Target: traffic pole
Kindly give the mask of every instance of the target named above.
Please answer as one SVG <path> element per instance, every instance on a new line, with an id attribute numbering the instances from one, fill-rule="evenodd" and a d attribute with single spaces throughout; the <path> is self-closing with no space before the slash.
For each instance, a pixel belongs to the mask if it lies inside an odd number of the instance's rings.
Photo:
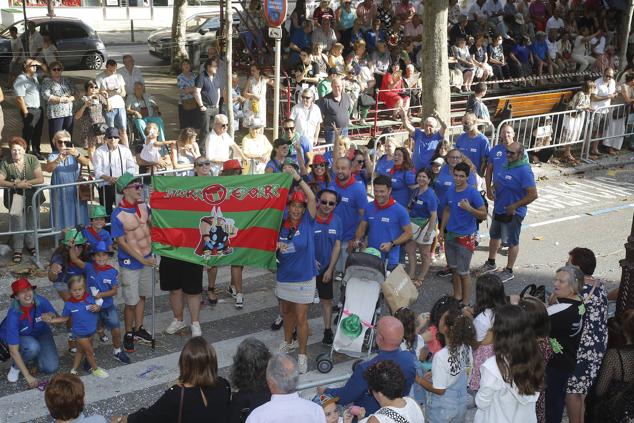
<path id="1" fill-rule="evenodd" d="M 274 140 L 278 138 L 279 129 L 280 89 L 280 78 L 281 56 L 281 38 L 275 37 L 275 67 L 274 71 L 275 75 L 274 86 L 274 111 L 273 134 L 273 138 Z"/>

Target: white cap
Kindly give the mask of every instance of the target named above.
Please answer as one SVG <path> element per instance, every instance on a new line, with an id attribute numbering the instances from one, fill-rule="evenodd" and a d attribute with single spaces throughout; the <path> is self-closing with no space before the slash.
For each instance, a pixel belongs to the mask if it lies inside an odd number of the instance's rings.
<path id="1" fill-rule="evenodd" d="M 445 161 L 442 157 L 438 157 L 432 161 L 432 164 L 437 164 L 442 165 L 446 162 Z"/>

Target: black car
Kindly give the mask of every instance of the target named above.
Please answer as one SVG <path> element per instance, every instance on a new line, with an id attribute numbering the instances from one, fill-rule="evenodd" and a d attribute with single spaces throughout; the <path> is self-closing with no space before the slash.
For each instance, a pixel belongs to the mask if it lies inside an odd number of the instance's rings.
<path id="1" fill-rule="evenodd" d="M 36 17 L 28 19 L 36 24 L 36 31 L 41 34 L 45 33 L 49 34 L 59 52 L 60 59 L 65 67 L 93 69 L 100 69 L 108 58 L 105 46 L 95 30 L 79 19 L 67 17 Z M 11 39 L 8 26 L 0 34 L 0 66 L 3 70 L 7 69 L 12 57 L 11 48 Z M 19 37 L 23 37 L 24 29 L 23 20 L 13 24 L 18 30 Z"/>

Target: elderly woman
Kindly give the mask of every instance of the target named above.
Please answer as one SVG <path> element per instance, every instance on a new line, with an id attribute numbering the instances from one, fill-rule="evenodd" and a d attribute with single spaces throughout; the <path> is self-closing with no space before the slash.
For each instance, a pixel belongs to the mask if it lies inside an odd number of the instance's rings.
<path id="1" fill-rule="evenodd" d="M 229 423 L 239 423 L 244 422 L 252 410 L 269 401 L 271 397 L 271 393 L 266 381 L 266 370 L 268 361 L 271 357 L 271 353 L 263 342 L 253 337 L 249 337 L 242 341 L 239 345 L 233 359 L 233 363 L 231 369 L 230 378 L 233 390 Z"/>
<path id="2" fill-rule="evenodd" d="M 32 199 L 35 189 L 32 185 L 43 184 L 44 180 L 41 167 L 37 158 L 30 154 L 25 154 L 27 147 L 26 141 L 20 137 L 13 137 L 9 142 L 9 147 L 12 159 L 0 162 L 0 187 L 6 188 L 4 192 L 4 205 L 9 211 L 10 225 L 11 231 L 22 231 L 26 229 L 32 229 Z M 13 263 L 20 263 L 22 259 L 22 251 L 25 243 L 31 255 L 35 253 L 33 234 L 14 234 L 11 238 L 11 246 L 14 250 Z"/>
<path id="3" fill-rule="evenodd" d="M 201 156 L 198 144 L 196 141 L 197 137 L 196 131 L 192 128 L 188 127 L 183 129 L 182 129 L 174 147 L 171 150 L 171 158 L 173 169 L 188 169 L 176 174 L 180 176 L 194 176 L 194 171 L 192 168 L 196 159 Z"/>
<path id="4" fill-rule="evenodd" d="M 103 143 L 105 131 L 105 120 L 104 113 L 107 109 L 107 98 L 100 92 L 96 81 L 90 80 L 85 83 L 85 95 L 78 100 L 78 107 L 75 113 L 74 117 L 77 122 L 79 131 L 79 146 L 87 149 L 88 153 L 88 157 L 92 159 L 93 154 L 97 146 Z"/>
<path id="5" fill-rule="evenodd" d="M 46 387 L 45 396 L 45 403 L 51 415 L 51 417 L 55 419 L 55 423 L 77 422 L 104 423 L 108 422 L 102 415 L 95 415 L 88 417 L 84 416 L 83 412 L 85 403 L 84 397 L 85 393 L 84 385 L 78 376 L 68 373 L 61 373 L 53 376 Z"/>
<path id="6" fill-rule="evenodd" d="M 251 120 L 248 134 L 243 137 L 242 142 L 242 150 L 244 155 L 249 161 L 250 174 L 261 174 L 265 173 L 266 164 L 270 157 L 273 147 L 263 132 L 263 123 L 260 119 L 256 118 Z"/>
<path id="7" fill-rule="evenodd" d="M 293 179 L 297 182 L 300 189 L 290 196 L 287 209 L 277 242 L 277 256 L 279 261 L 276 278 L 276 294 L 279 300 L 283 316 L 284 332 L 284 339 L 280 345 L 279 352 L 287 353 L 299 347 L 298 363 L 299 373 L 307 373 L 308 363 L 307 355 L 308 327 L 307 313 L 309 305 L 313 303 L 316 286 L 316 277 L 315 249 L 313 231 L 316 212 L 316 199 L 315 195 L 309 186 L 292 166 L 285 166 L 284 171 L 292 175 Z M 293 332 L 297 328 L 298 339 L 293 341 Z"/>
<path id="8" fill-rule="evenodd" d="M 145 128 L 148 123 L 153 122 L 159 127 L 158 141 L 165 141 L 164 130 L 164 122 L 160 115 L 159 107 L 151 96 L 145 92 L 145 87 L 142 82 L 138 81 L 134 85 L 134 92 L 127 95 L 126 104 L 127 113 L 133 116 L 134 120 L 134 125 L 137 131 L 144 141 L 146 140 Z"/>
<path id="9" fill-rule="evenodd" d="M 576 93 L 568 104 L 568 109 L 577 111 L 576 112 L 565 115 L 563 123 L 562 143 L 568 144 L 564 146 L 564 151 L 562 156 L 563 160 L 575 165 L 580 162 L 571 154 L 571 144 L 577 142 L 583 134 L 581 133 L 586 129 L 584 124 L 586 113 L 592 111 L 591 102 L 591 95 L 596 94 L 596 86 L 594 81 L 588 80 L 582 84 L 582 89 Z"/>
<path id="10" fill-rule="evenodd" d="M 178 361 L 180 374 L 177 383 L 166 391 L 154 404 L 120 419 L 116 417 L 113 421 L 133 423 L 139 422 L 168 423 L 180 422 L 184 423 L 213 422 L 226 422 L 229 416 L 231 390 L 228 381 L 218 375 L 218 364 L 215 349 L 203 338 L 199 336 L 189 339 L 183 348 Z"/>
<path id="11" fill-rule="evenodd" d="M 6 317 L 0 325 L 0 340 L 7 344 L 12 361 L 7 378 L 9 382 L 14 383 L 18 381 L 19 375 L 23 375 L 29 387 L 34 388 L 38 386 L 38 380 L 32 375 L 28 364 L 35 363 L 38 370 L 44 373 L 55 373 L 59 366 L 59 359 L 52 332 L 48 324 L 42 320 L 42 315 L 49 314 L 56 315 L 56 311 L 46 298 L 33 292 L 35 288 L 27 279 L 23 278 L 15 281 L 11 284 L 12 294 Z"/>
<path id="12" fill-rule="evenodd" d="M 177 83 L 179 90 L 179 99 L 178 112 L 179 126 L 181 129 L 189 127 L 196 128 L 199 124 L 200 119 L 198 115 L 199 113 L 198 106 L 194 97 L 196 91 L 195 84 L 196 76 L 191 69 L 191 62 L 187 59 L 181 60 L 181 72 L 177 77 Z"/>
<path id="13" fill-rule="evenodd" d="M 546 423 L 561 422 L 566 396 L 566 390 L 569 378 L 573 375 L 575 370 L 577 353 L 583 330 L 583 322 L 585 311 L 585 307 L 580 294 L 584 286 L 584 274 L 577 266 L 567 265 L 557 269 L 554 284 L 554 290 L 550 300 L 551 304 L 547 309 L 550 322 L 550 341 L 554 353 L 546 369 Z"/>
<path id="14" fill-rule="evenodd" d="M 43 79 L 42 88 L 42 97 L 47 103 L 47 111 L 49 134 L 49 139 L 52 141 L 55 134 L 61 130 L 65 130 L 72 134 L 73 128 L 73 103 L 75 99 L 75 90 L 74 86 L 70 80 L 62 76 L 63 67 L 60 62 L 55 61 L 49 64 L 50 78 Z"/>
<path id="15" fill-rule="evenodd" d="M 90 159 L 81 155 L 79 151 L 73 146 L 70 133 L 62 129 L 53 135 L 53 144 L 57 152 L 50 154 L 45 165 L 44 170 L 52 173 L 51 180 L 51 185 L 74 183 L 78 180 L 81 170 L 81 166 L 90 166 Z M 86 202 L 79 199 L 77 185 L 51 189 L 51 220 L 55 229 L 60 230 L 89 222 Z"/>

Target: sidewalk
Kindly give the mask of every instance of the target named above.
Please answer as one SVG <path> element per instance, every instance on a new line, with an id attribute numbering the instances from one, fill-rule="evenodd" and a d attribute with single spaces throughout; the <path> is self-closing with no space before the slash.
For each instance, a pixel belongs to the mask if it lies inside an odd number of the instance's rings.
<path id="1" fill-rule="evenodd" d="M 110 31 L 98 32 L 98 34 L 106 46 L 132 45 L 141 44 L 146 44 L 148 36 L 154 31 L 146 30 L 139 30 L 135 29 L 134 34 L 134 41 L 132 41 L 131 33 L 129 28 L 119 31 Z"/>

